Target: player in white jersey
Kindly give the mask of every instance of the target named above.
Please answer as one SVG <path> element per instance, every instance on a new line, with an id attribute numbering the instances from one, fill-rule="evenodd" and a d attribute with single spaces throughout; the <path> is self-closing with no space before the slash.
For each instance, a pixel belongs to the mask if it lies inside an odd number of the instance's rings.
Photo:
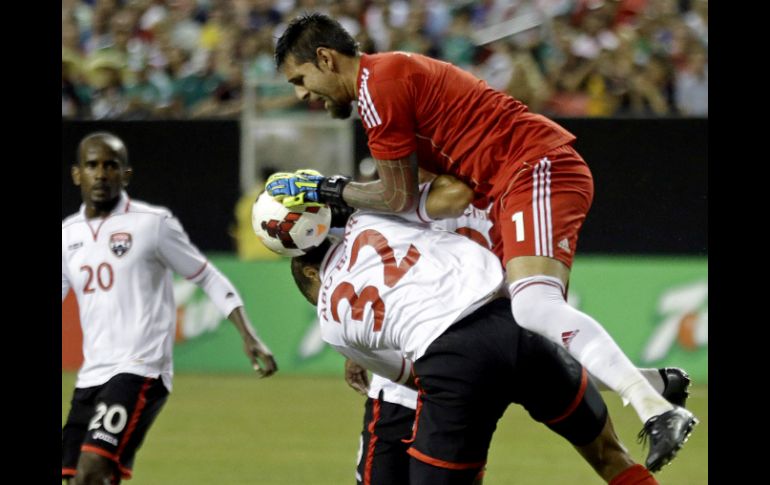
<path id="1" fill-rule="evenodd" d="M 402 483 L 408 475 L 408 443 L 401 442 L 411 436 L 417 397 L 416 391 L 390 381 L 376 374 L 369 380 L 367 370 L 347 359 L 345 363 L 345 378 L 349 385 L 359 393 L 366 396 L 364 419 L 358 454 L 356 477 L 358 483 L 364 485 L 376 485 L 392 483 Z M 471 204 L 472 192 L 466 185 L 452 176 L 442 175 L 435 177 L 421 170 L 420 177 L 431 180 L 419 186 L 420 199 L 414 213 L 404 215 L 409 220 L 430 223 L 432 228 L 451 231 L 465 236 L 487 249 L 493 247 L 492 224 L 489 218 L 490 204 L 483 210 Z M 686 389 L 690 382 L 685 372 L 677 368 L 639 369 L 649 379 L 659 379 L 663 385 L 662 393 L 668 400 L 683 407 L 688 394 Z M 590 374 L 596 386 L 601 390 L 610 390 Z M 480 476 L 477 485 L 482 481 Z"/>
<path id="2" fill-rule="evenodd" d="M 315 250 L 292 260 L 292 271 L 299 288 L 310 302 L 317 305 L 323 339 L 346 357 L 388 380 L 420 389 L 410 449 L 410 484 L 472 483 L 484 466 L 491 437 L 497 422 L 510 402 L 521 403 L 532 415 L 572 443 L 603 479 L 613 485 L 625 483 L 651 484 L 658 483 L 643 466 L 634 463 L 615 435 L 603 401 L 581 365 L 562 348 L 516 325 L 505 299 L 497 299 L 503 280 L 502 266 L 496 256 L 464 238 L 447 231 L 427 231 L 425 225 L 407 222 L 394 215 L 357 212 L 350 216 L 343 241 L 333 244 L 327 242 Z"/>
<path id="3" fill-rule="evenodd" d="M 126 148 L 119 138 L 109 133 L 100 132 L 87 135 L 78 146 L 78 163 L 72 167 L 73 183 L 80 187 L 83 203 L 79 212 L 62 221 L 62 301 L 71 288 L 77 298 L 83 335 L 84 362 L 78 373 L 69 416 L 62 432 L 62 479 L 74 478 L 74 483 L 120 483 L 121 478 L 130 478 L 135 454 L 172 388 L 172 351 L 175 334 L 176 310 L 172 288 L 172 270 L 200 286 L 223 314 L 234 323 L 243 338 L 245 350 L 259 376 L 268 376 L 278 370 L 271 351 L 257 336 L 245 312 L 241 298 L 229 280 L 210 263 L 190 241 L 181 224 L 167 209 L 130 199 L 125 190 L 131 174 Z"/>
<path id="4" fill-rule="evenodd" d="M 375 374 L 369 379 L 365 369 L 347 359 L 345 365 L 345 379 L 353 389 L 367 397 L 364 407 L 364 418 L 357 459 L 356 480 L 359 485 L 385 485 L 397 483 L 408 483 L 409 456 L 407 450 L 411 444 L 405 442 L 411 437 L 417 399 L 416 391 Z M 408 218 L 415 221 L 431 221 L 431 227 L 464 235 L 488 249 L 492 244 L 489 232 L 492 226 L 488 219 L 488 210 L 480 210 L 469 203 L 472 192 L 461 182 L 453 177 L 442 175 L 435 178 L 424 173 L 433 180 L 420 185 L 420 202 L 414 214 Z M 482 481 L 480 476 L 475 484 L 480 485 Z M 445 219 L 437 220 L 442 215 Z"/>

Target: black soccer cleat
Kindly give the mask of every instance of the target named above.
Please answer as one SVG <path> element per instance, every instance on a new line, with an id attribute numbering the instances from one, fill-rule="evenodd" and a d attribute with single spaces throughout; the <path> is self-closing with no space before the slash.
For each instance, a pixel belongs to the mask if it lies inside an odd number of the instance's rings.
<path id="1" fill-rule="evenodd" d="M 677 406 L 672 410 L 651 418 L 647 421 L 638 436 L 638 440 L 644 444 L 649 439 L 649 451 L 645 465 L 652 473 L 656 472 L 671 461 L 679 450 L 688 439 L 694 427 L 699 422 L 689 410 Z"/>
<path id="2" fill-rule="evenodd" d="M 672 367 L 658 369 L 664 383 L 664 389 L 662 393 L 663 397 L 676 406 L 685 407 L 689 394 L 689 389 L 691 381 L 690 377 L 683 369 Z"/>

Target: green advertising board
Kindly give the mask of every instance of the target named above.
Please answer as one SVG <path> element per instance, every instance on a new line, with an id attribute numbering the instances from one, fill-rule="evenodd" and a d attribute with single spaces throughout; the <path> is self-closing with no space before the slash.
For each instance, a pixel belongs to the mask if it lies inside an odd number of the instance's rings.
<path id="1" fill-rule="evenodd" d="M 706 384 L 708 377 L 708 263 L 707 258 L 689 257 L 605 257 L 583 256 L 575 260 L 569 291 L 569 302 L 592 316 L 604 326 L 634 363 L 641 367 L 679 366 L 686 369 L 697 382 Z M 211 260 L 239 289 L 254 327 L 273 352 L 282 373 L 324 374 L 342 375 L 342 358 L 321 341 L 314 308 L 301 296 L 292 279 L 288 260 L 243 262 L 230 255 L 212 255 Z M 199 289 L 187 281 L 177 279 L 175 286 L 180 325 L 175 353 L 176 372 L 251 372 L 249 361 L 243 352 L 240 337 L 230 322 L 222 320 L 216 309 Z"/>

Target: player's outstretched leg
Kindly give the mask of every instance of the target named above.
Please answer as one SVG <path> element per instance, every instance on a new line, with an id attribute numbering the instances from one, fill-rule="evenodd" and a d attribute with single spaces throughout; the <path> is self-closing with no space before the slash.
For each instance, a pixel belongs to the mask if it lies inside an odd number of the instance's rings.
<path id="1" fill-rule="evenodd" d="M 605 481 L 611 485 L 654 485 L 658 483 L 648 470 L 633 461 L 628 452 L 617 437 L 609 415 L 607 415 L 605 424 L 600 434 L 589 444 L 575 447 L 582 456 Z"/>
<path id="2" fill-rule="evenodd" d="M 649 436 L 650 451 L 646 464 L 652 470 L 658 470 L 672 459 L 685 442 L 697 421 L 690 412 L 667 401 L 642 375 L 607 332 L 597 321 L 567 304 L 563 285 L 557 277 L 537 276 L 520 279 L 510 284 L 509 288 L 513 315 L 519 325 L 543 336 L 565 348 L 591 373 L 622 397 L 630 402 L 645 425 L 640 437 Z"/>
<path id="3" fill-rule="evenodd" d="M 519 279 L 510 284 L 509 289 L 513 316 L 519 325 L 543 336 L 564 348 L 585 367 L 587 371 L 630 403 L 644 424 L 651 418 L 672 410 L 674 406 L 661 396 L 623 352 L 601 324 L 591 317 L 566 303 L 563 283 L 557 278 L 546 276 L 536 276 Z"/>
<path id="4" fill-rule="evenodd" d="M 640 443 L 649 440 L 649 452 L 645 464 L 650 471 L 656 472 L 671 461 L 679 450 L 688 439 L 694 427 L 699 422 L 690 411 L 678 406 L 672 410 L 649 419 L 645 424 L 638 436 Z"/>
<path id="5" fill-rule="evenodd" d="M 670 367 L 664 368 L 640 368 L 639 370 L 642 375 L 667 401 L 676 406 L 686 407 L 686 402 L 689 396 L 689 389 L 691 380 L 687 372 L 680 368 Z M 611 391 L 612 389 L 595 376 L 590 375 L 591 379 L 600 391 Z M 626 400 L 623 404 L 627 404 Z"/>
<path id="6" fill-rule="evenodd" d="M 113 483 L 120 483 L 119 474 L 114 463 L 108 459 L 94 453 L 83 451 L 78 459 L 77 472 L 73 483 L 76 485 L 109 485 Z"/>

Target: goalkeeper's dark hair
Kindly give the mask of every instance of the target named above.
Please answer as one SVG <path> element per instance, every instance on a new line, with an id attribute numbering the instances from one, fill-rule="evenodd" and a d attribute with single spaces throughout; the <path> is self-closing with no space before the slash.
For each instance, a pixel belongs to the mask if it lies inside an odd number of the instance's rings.
<path id="1" fill-rule="evenodd" d="M 358 44 L 354 39 L 342 26 L 339 22 L 328 16 L 316 13 L 299 16 L 292 20 L 284 32 L 277 41 L 275 49 L 275 65 L 279 70 L 289 55 L 293 55 L 298 65 L 311 62 L 318 67 L 316 51 L 319 46 L 333 49 L 345 55 L 352 57 L 358 53 Z"/>
<path id="2" fill-rule="evenodd" d="M 303 255 L 299 256 L 293 257 L 291 261 L 291 270 L 295 282 L 304 296 L 312 303 L 314 303 L 309 296 L 309 290 L 310 282 L 307 277 L 303 274 L 303 268 L 307 266 L 311 266 L 319 269 L 324 257 L 332 245 L 330 241 L 327 237 L 320 245 L 313 248 Z"/>

